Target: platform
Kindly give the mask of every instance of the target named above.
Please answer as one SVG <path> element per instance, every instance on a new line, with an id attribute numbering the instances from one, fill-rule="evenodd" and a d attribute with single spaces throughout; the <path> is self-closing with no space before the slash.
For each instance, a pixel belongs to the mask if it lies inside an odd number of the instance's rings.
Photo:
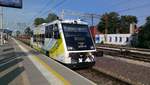
<path id="1" fill-rule="evenodd" d="M 26 45 L 14 39 L 12 39 L 11 42 L 11 46 L 13 46 L 15 53 L 14 53 L 15 55 L 13 59 L 11 59 L 11 58 L 4 62 L 0 64 L 0 84 L 5 85 L 96 85 L 96 84 L 89 80 L 85 78 L 73 71 L 57 62 L 50 58 L 40 53 Z"/>

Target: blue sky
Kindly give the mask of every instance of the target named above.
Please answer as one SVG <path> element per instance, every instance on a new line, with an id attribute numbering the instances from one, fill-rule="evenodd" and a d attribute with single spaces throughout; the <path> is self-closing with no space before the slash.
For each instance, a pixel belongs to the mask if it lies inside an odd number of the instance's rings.
<path id="1" fill-rule="evenodd" d="M 33 23 L 34 16 L 39 17 L 43 17 L 47 16 L 48 12 L 48 11 L 51 12 L 51 11 L 55 12 L 59 17 L 62 9 L 69 10 L 76 12 L 83 13 L 93 13 L 102 15 L 103 14 L 107 12 L 113 12 L 111 11 L 119 12 L 120 15 L 134 15 L 138 17 L 138 25 L 142 25 L 145 21 L 145 17 L 150 15 L 150 0 L 64 0 L 66 1 L 62 0 L 23 0 L 23 9 L 8 8 L 4 8 L 4 26 L 10 28 L 19 29 L 22 26 L 29 25 Z M 55 6 L 60 3 L 63 2 L 62 4 L 57 7 L 55 7 Z M 19 27 L 17 23 L 21 23 L 20 27 Z M 70 16 L 65 18 L 74 18 Z M 98 22 L 98 18 L 95 22 L 96 23 Z M 49 10 L 52 10 L 50 11 Z"/>

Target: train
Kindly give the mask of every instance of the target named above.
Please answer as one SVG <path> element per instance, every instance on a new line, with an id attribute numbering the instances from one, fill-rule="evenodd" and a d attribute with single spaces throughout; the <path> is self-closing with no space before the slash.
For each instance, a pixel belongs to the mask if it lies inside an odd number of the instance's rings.
<path id="1" fill-rule="evenodd" d="M 70 68 L 77 68 L 92 67 L 95 63 L 95 57 L 92 53 L 96 52 L 96 48 L 90 30 L 88 26 L 88 23 L 85 22 L 80 20 L 55 20 L 55 21 L 48 23 L 43 23 L 43 24 L 39 26 L 34 28 L 33 32 L 33 36 L 31 38 L 31 46 L 37 50 L 44 53 L 51 58 L 65 65 Z"/>

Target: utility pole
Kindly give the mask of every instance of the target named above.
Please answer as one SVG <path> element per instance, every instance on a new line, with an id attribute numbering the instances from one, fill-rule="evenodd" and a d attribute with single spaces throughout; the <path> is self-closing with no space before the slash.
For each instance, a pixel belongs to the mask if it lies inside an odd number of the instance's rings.
<path id="1" fill-rule="evenodd" d="M 91 18 L 91 25 L 94 26 L 94 14 L 89 14 L 90 17 L 88 18 Z"/>
<path id="2" fill-rule="evenodd" d="M 94 19 L 98 19 L 102 16 L 97 14 L 91 13 L 88 13 L 84 14 L 85 19 L 86 18 L 90 18 L 91 20 L 91 25 L 94 26 Z"/>
<path id="3" fill-rule="evenodd" d="M 102 16 L 97 14 L 91 13 L 86 13 L 74 12 L 71 10 L 62 10 L 61 14 L 61 18 L 64 18 L 65 15 L 74 16 L 81 17 L 85 17 L 86 19 L 90 19 L 91 21 L 91 25 L 94 26 L 94 19 L 98 19 Z"/>
<path id="4" fill-rule="evenodd" d="M 92 24 L 93 27 L 94 25 L 94 14 L 91 14 Z"/>
<path id="5" fill-rule="evenodd" d="M 0 7 L 1 9 L 0 18 L 1 16 L 1 29 L 0 27 L 1 31 L 1 40 L 0 41 L 1 41 L 0 44 L 1 45 L 3 45 L 3 7 Z"/>

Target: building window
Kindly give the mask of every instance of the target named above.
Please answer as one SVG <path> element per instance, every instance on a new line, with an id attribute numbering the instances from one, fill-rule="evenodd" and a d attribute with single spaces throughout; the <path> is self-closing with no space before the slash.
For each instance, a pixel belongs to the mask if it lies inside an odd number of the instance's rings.
<path id="1" fill-rule="evenodd" d="M 109 37 L 109 42 L 112 42 L 112 37 Z"/>
<path id="2" fill-rule="evenodd" d="M 122 42 L 122 37 L 119 37 L 119 42 Z"/>
<path id="3" fill-rule="evenodd" d="M 96 38 L 96 41 L 100 41 L 100 37 L 98 35 Z"/>
<path id="4" fill-rule="evenodd" d="M 115 38 L 115 42 L 117 42 L 118 41 L 116 36 Z"/>
<path id="5" fill-rule="evenodd" d="M 126 40 L 126 42 L 129 42 L 129 37 L 127 37 Z"/>

